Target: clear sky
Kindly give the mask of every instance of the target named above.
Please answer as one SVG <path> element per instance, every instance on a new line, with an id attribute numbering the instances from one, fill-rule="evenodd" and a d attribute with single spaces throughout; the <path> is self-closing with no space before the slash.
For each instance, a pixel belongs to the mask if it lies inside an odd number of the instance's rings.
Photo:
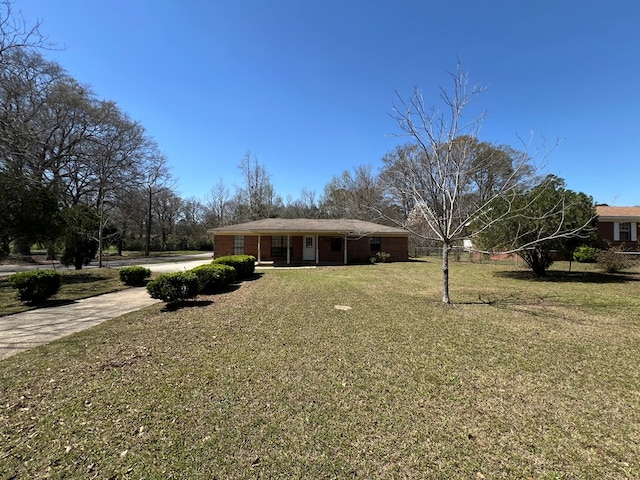
<path id="1" fill-rule="evenodd" d="M 321 0 L 15 0 L 13 7 L 29 22 L 42 21 L 41 31 L 63 50 L 44 52 L 82 82 L 91 85 L 98 97 L 116 101 L 124 112 L 142 124 L 167 155 L 181 196 L 203 199 L 220 178 L 232 188 L 240 182 L 238 163 L 249 149 L 267 169 L 278 194 L 297 198 L 303 187 L 315 191 L 318 197 L 332 177 L 363 163 L 379 169 L 381 156 L 409 139 L 396 137 L 400 130 L 389 114 L 397 91 L 407 98 L 415 85 L 423 90 L 427 105 L 438 105 L 438 87 L 451 85 L 449 75 L 459 60 L 473 82 L 489 87 L 473 106 L 488 113 L 480 140 L 522 148 L 518 135 L 527 138 L 533 130 L 537 145 L 563 140 L 550 155 L 547 171 L 565 179 L 569 188 L 592 195 L 596 202 L 625 206 L 640 205 L 640 92 L 640 3 L 636 0 Z"/>

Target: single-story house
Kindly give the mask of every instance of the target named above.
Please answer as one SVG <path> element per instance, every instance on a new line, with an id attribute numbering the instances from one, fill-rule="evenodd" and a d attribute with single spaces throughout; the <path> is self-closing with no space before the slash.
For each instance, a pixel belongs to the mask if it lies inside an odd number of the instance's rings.
<path id="1" fill-rule="evenodd" d="M 630 207 L 620 207 L 604 205 L 597 205 L 596 209 L 598 220 L 597 226 L 599 239 L 608 241 L 611 245 L 616 246 L 624 245 L 625 250 L 640 250 L 638 242 L 638 236 L 640 225 L 640 206 Z"/>
<path id="2" fill-rule="evenodd" d="M 258 263 L 291 264 L 342 264 L 365 263 L 379 252 L 384 252 L 390 255 L 389 261 L 408 261 L 408 230 L 352 219 L 292 219 L 270 218 L 216 228 L 208 231 L 214 238 L 214 258 L 234 254 L 247 254 L 255 256 Z"/>

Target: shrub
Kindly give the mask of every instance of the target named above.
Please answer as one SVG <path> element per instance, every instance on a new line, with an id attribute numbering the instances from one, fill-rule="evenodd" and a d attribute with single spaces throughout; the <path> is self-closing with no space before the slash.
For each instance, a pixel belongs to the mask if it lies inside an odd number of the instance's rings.
<path id="1" fill-rule="evenodd" d="M 61 274 L 52 270 L 38 270 L 34 271 L 17 273 L 9 277 L 8 282 L 11 287 L 18 290 L 17 295 L 19 300 L 30 303 L 38 303 L 44 301 L 58 292 L 61 284 Z"/>
<path id="2" fill-rule="evenodd" d="M 596 263 L 600 250 L 597 248 L 584 245 L 577 248 L 574 252 L 573 257 L 577 262 L 584 263 Z"/>
<path id="3" fill-rule="evenodd" d="M 143 285 L 145 280 L 151 276 L 151 270 L 147 268 L 140 266 L 129 266 L 118 269 L 119 278 L 125 285 L 134 286 L 139 286 Z"/>
<path id="4" fill-rule="evenodd" d="M 619 273 L 625 270 L 632 268 L 636 265 L 636 261 L 623 253 L 621 248 L 612 247 L 599 253 L 596 261 L 598 268 L 607 273 Z"/>
<path id="5" fill-rule="evenodd" d="M 236 271 L 238 280 L 242 280 L 251 277 L 255 270 L 255 257 L 248 255 L 232 255 L 220 257 L 212 261 L 212 264 L 221 264 L 233 267 Z"/>
<path id="6" fill-rule="evenodd" d="M 185 272 L 178 272 L 162 274 L 147 284 L 147 290 L 151 297 L 164 301 L 166 303 L 177 303 L 197 296 L 199 289 L 199 284 L 197 275 L 190 271 Z"/>
<path id="7" fill-rule="evenodd" d="M 386 263 L 390 261 L 391 257 L 392 256 L 388 253 L 384 252 L 377 252 L 376 255 L 370 258 L 371 263 L 375 264 L 376 263 Z"/>
<path id="8" fill-rule="evenodd" d="M 191 270 L 198 277 L 200 292 L 206 294 L 211 294 L 220 290 L 234 281 L 236 277 L 236 272 L 235 268 L 224 264 L 210 264 L 196 267 Z"/>

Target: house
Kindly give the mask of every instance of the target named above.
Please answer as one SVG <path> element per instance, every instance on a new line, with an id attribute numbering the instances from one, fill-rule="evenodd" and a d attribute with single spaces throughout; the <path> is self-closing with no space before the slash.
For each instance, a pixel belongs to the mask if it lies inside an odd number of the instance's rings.
<path id="1" fill-rule="evenodd" d="M 236 254 L 250 254 L 257 258 L 258 263 L 291 264 L 341 264 L 364 263 L 379 252 L 384 252 L 390 255 L 389 261 L 408 261 L 408 230 L 352 219 L 292 219 L 270 218 L 216 228 L 208 231 L 214 238 L 214 257 Z"/>
<path id="2" fill-rule="evenodd" d="M 638 242 L 638 232 L 640 225 L 640 206 L 630 207 L 619 207 L 604 205 L 597 205 L 596 210 L 598 217 L 598 239 L 607 241 L 613 246 L 620 246 L 624 245 L 624 249 L 630 251 L 640 250 Z"/>

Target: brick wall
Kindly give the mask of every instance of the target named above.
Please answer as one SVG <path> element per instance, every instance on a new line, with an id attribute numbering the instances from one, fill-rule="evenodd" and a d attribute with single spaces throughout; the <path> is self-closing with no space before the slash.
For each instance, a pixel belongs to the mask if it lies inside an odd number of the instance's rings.
<path id="1" fill-rule="evenodd" d="M 347 240 L 348 258 L 348 263 L 367 263 L 375 253 L 371 251 L 369 236 L 357 239 L 351 239 Z M 408 237 L 381 237 L 381 251 L 391 254 L 391 261 L 408 261 Z M 341 238 L 341 251 L 331 251 L 331 236 L 320 236 L 318 240 L 318 250 L 321 263 L 329 263 L 342 264 L 344 260 L 344 238 Z M 234 254 L 234 235 L 215 235 L 214 258 Z M 286 262 L 286 257 L 274 259 L 271 256 L 271 236 L 260 236 L 260 259 L 264 261 L 276 261 L 281 264 Z M 290 257 L 292 263 L 301 263 L 303 256 L 303 236 L 293 236 Z M 244 236 L 244 253 L 258 258 L 258 236 Z"/>

